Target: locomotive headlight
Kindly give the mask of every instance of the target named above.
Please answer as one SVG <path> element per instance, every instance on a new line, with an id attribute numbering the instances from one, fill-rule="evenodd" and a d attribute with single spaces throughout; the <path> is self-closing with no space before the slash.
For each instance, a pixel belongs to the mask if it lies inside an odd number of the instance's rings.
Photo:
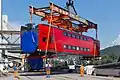
<path id="1" fill-rule="evenodd" d="M 101 57 L 99 57 L 99 60 L 101 60 Z"/>
<path id="2" fill-rule="evenodd" d="M 41 51 L 41 49 L 37 49 L 37 51 Z"/>

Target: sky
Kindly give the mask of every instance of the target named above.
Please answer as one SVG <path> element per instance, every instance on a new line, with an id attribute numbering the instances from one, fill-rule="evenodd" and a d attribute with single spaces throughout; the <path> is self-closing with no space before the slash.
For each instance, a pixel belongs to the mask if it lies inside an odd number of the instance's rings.
<path id="1" fill-rule="evenodd" d="M 74 0 L 74 2 L 75 8 L 78 14 L 83 17 L 98 24 L 98 39 L 100 40 L 101 48 L 101 49 L 105 48 L 109 46 L 118 45 L 120 45 L 120 0 Z M 8 15 L 9 19 L 9 24 L 13 26 L 15 26 L 15 28 L 20 28 L 20 26 L 25 24 L 29 22 L 29 11 L 28 6 L 31 5 L 35 6 L 36 7 L 44 7 L 49 5 L 49 1 L 51 1 L 60 6 L 64 8 L 67 0 L 2 0 L 2 8 L 3 14 Z M 34 24 L 41 23 L 41 22 L 39 17 L 34 17 L 33 20 Z M 95 35 L 95 30 L 89 30 L 86 34 L 94 37 Z"/>

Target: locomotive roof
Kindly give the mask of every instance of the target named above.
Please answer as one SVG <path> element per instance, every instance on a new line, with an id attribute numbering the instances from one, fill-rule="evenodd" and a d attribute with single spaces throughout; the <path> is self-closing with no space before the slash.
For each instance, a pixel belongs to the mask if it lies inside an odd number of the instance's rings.
<path id="1" fill-rule="evenodd" d="M 77 34 L 83 36 L 88 37 L 94 40 L 95 40 L 93 37 L 87 36 L 77 32 L 68 30 L 69 29 L 60 28 L 62 27 L 59 28 L 56 26 L 51 25 L 51 27 L 53 27 L 61 30 L 68 31 L 66 32 Z M 49 26 L 49 24 L 39 24 L 35 27 L 38 27 L 38 25 L 44 25 Z"/>

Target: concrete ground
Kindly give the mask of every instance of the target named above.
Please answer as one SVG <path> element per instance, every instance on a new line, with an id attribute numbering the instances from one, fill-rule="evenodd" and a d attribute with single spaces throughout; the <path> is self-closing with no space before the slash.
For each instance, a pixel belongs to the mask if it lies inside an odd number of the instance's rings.
<path id="1" fill-rule="evenodd" d="M 46 75 L 41 75 L 38 73 L 33 73 L 35 74 L 31 73 L 19 73 L 20 77 L 19 75 L 20 79 L 21 80 L 120 80 L 120 78 L 108 77 L 97 76 L 85 75 L 84 77 L 80 77 L 79 74 L 72 73 L 70 74 L 55 74 L 50 76 L 50 78 L 46 78 Z M 6 76 L 0 77 L 0 80 L 17 80 L 19 79 L 14 79 L 12 73 L 11 76 Z"/>

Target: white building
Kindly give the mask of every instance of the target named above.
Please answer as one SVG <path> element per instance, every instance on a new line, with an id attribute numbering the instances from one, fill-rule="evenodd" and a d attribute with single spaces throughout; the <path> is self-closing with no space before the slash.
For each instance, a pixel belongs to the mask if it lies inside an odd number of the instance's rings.
<path id="1" fill-rule="evenodd" d="M 11 27 L 10 25 L 9 27 L 8 21 L 9 23 L 8 18 L 8 16 L 6 15 L 2 15 L 2 23 L 1 21 L 2 25 L 2 30 L 5 31 L 11 30 L 10 26 Z M 20 53 L 9 53 L 6 49 L 5 51 L 5 55 L 8 55 L 16 57 L 21 57 Z M 4 44 L 7 43 L 8 43 L 4 38 L 3 40 L 0 34 L 0 43 Z M 15 38 L 13 38 L 17 36 L 12 36 L 12 38 L 8 39 L 9 41 L 13 42 Z M 12 46 L 4 46 L 0 45 L 0 48 L 10 48 Z M 9 35 L 5 35 L 4 33 L 4 35 L 6 38 L 11 36 Z M 0 55 L 0 59 L 2 59 L 1 54 Z M 0 50 L 0 53 L 2 53 L 2 50 Z M 1 29 L 1 28 L 0 27 L 0 29 Z"/>
<path id="2" fill-rule="evenodd" d="M 8 16 L 6 15 L 2 15 L 1 21 L 0 24 L 2 27 L 0 27 L 0 30 L 8 30 L 7 26 L 8 20 Z M 0 34 L 0 43 L 7 43 L 7 41 L 3 39 L 2 38 Z M 7 46 L 1 46 L 0 44 L 0 48 L 5 48 Z M 1 52 L 2 54 L 2 50 L 0 50 L 0 54 Z M 0 57 L 1 57 L 1 53 L 0 55 Z M 7 53 L 7 52 L 6 51 L 6 53 Z M 1 59 L 1 58 L 0 58 L 0 59 Z"/>
<path id="3" fill-rule="evenodd" d="M 8 16 L 6 15 L 2 15 L 2 28 L 3 26 L 2 30 L 8 30 Z"/>

